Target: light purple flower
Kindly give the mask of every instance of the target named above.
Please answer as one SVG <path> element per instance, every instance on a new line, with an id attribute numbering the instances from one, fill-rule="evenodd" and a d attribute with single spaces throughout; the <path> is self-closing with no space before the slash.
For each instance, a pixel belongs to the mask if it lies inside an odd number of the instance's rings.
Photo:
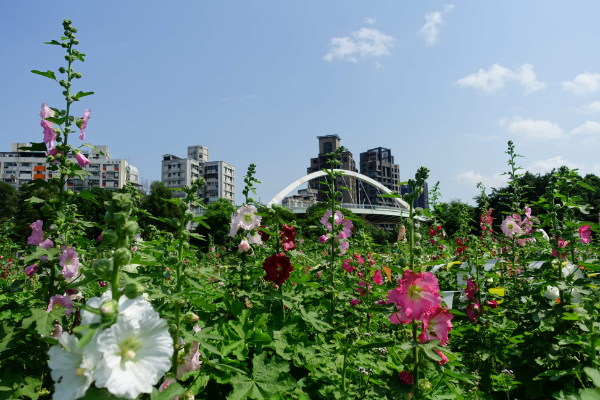
<path id="1" fill-rule="evenodd" d="M 90 162 L 85 156 L 83 153 L 79 152 L 75 155 L 75 156 L 79 164 L 79 166 L 83 168 L 83 167 L 87 166 Z"/>
<path id="2" fill-rule="evenodd" d="M 53 123 L 49 121 L 46 121 L 46 118 L 54 116 L 54 111 L 48 107 L 46 103 L 42 103 L 42 109 L 39 114 L 42 119 L 40 124 L 44 129 L 44 137 L 43 142 L 47 143 L 49 148 L 54 148 L 54 141 L 56 137 L 56 133 L 53 127 Z"/>
<path id="3" fill-rule="evenodd" d="M 329 238 L 329 236 L 327 235 L 323 235 L 319 237 L 319 240 L 321 244 L 324 244 Z"/>
<path id="4" fill-rule="evenodd" d="M 501 228 L 502 230 L 505 235 L 511 237 L 516 234 L 517 235 L 523 232 L 521 228 L 512 216 L 507 216 L 503 222 L 502 221 Z"/>
<path id="5" fill-rule="evenodd" d="M 43 233 L 42 229 L 43 225 L 43 221 L 42 220 L 38 220 L 33 223 L 29 226 L 32 230 L 32 234 L 31 235 L 28 239 L 27 244 L 29 244 L 37 246 L 43 241 Z"/>
<path id="6" fill-rule="evenodd" d="M 72 301 L 68 296 L 64 295 L 55 295 L 50 298 L 49 304 L 47 310 L 48 313 L 56 308 L 61 307 L 67 309 L 63 312 L 67 315 L 70 315 L 73 310 Z"/>
<path id="7" fill-rule="evenodd" d="M 47 250 L 51 248 L 54 244 L 52 240 L 48 238 L 39 243 L 39 246 Z"/>
<path id="8" fill-rule="evenodd" d="M 70 279 L 75 277 L 77 275 L 79 267 L 79 261 L 78 254 L 72 246 L 63 251 L 59 258 L 60 260 L 59 266 L 63 267 L 62 271 L 63 275 L 66 279 Z"/>
<path id="9" fill-rule="evenodd" d="M 81 140 L 85 140 L 85 130 L 87 126 L 88 120 L 90 116 L 91 112 L 91 110 L 86 110 L 83 116 L 82 120 L 83 120 L 80 127 L 80 135 L 79 137 Z"/>
<path id="10" fill-rule="evenodd" d="M 194 332 L 197 333 L 201 332 L 201 328 L 197 325 L 194 325 L 193 328 Z"/>
<path id="11" fill-rule="evenodd" d="M 349 247 L 349 243 L 346 241 L 340 241 L 339 246 L 340 251 L 340 255 L 344 255 Z"/>
<path id="12" fill-rule="evenodd" d="M 327 210 L 322 217 L 320 221 L 325 227 L 327 230 L 332 231 L 332 224 L 330 220 L 332 216 L 332 210 Z M 335 214 L 333 218 L 336 225 L 338 225 L 342 223 L 343 217 L 342 213 L 338 210 Z"/>
<path id="13" fill-rule="evenodd" d="M 177 373 L 178 379 L 181 379 L 186 372 L 197 371 L 200 367 L 202 363 L 199 359 L 200 355 L 199 348 L 199 343 L 196 341 L 194 341 L 189 351 L 182 360 L 178 360 Z M 183 344 L 183 340 L 180 338 L 179 344 L 182 345 Z"/>
<path id="14" fill-rule="evenodd" d="M 24 273 L 29 277 L 33 277 L 38 270 L 39 267 L 36 263 L 25 268 Z"/>

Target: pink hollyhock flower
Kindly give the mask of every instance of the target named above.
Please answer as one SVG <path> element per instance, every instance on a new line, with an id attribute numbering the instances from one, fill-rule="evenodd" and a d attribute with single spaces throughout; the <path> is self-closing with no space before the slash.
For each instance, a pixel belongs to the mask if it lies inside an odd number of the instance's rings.
<path id="1" fill-rule="evenodd" d="M 475 296 L 475 295 L 478 291 L 478 288 L 475 282 L 470 278 L 467 281 L 467 287 L 465 291 L 465 293 L 470 301 L 474 300 Z"/>
<path id="2" fill-rule="evenodd" d="M 250 248 L 250 246 L 247 240 L 245 239 L 243 240 L 242 240 L 238 246 L 239 252 L 247 252 Z"/>
<path id="3" fill-rule="evenodd" d="M 360 300 L 358 299 L 351 299 L 350 302 L 351 307 L 353 307 L 360 303 Z"/>
<path id="4" fill-rule="evenodd" d="M 41 107 L 42 109 L 39 114 L 42 119 L 45 119 L 49 117 L 54 117 L 54 111 L 50 108 L 49 108 L 45 102 L 44 102 Z"/>
<path id="5" fill-rule="evenodd" d="M 378 285 L 382 285 L 383 283 L 383 279 L 379 270 L 377 270 L 374 275 L 373 278 L 373 282 L 377 284 Z"/>
<path id="6" fill-rule="evenodd" d="M 318 271 L 317 275 L 317 279 L 318 277 L 320 280 L 322 273 L 322 271 Z"/>
<path id="7" fill-rule="evenodd" d="M 489 300 L 486 305 L 491 308 L 496 309 L 498 304 L 497 301 L 493 300 Z"/>
<path id="8" fill-rule="evenodd" d="M 349 273 L 351 273 L 354 271 L 355 267 L 350 264 L 351 260 L 346 260 L 345 258 L 343 265 L 343 269 Z"/>
<path id="9" fill-rule="evenodd" d="M 42 229 L 43 225 L 43 221 L 42 220 L 38 220 L 33 223 L 29 226 L 32 230 L 32 234 L 31 235 L 28 239 L 27 244 L 29 244 L 37 246 L 43 241 L 43 233 Z"/>
<path id="10" fill-rule="evenodd" d="M 166 378 L 160 386 L 158 390 L 159 393 L 163 392 L 169 385 L 175 382 L 175 379 L 171 378 Z M 175 400 L 175 399 L 176 398 L 172 399 Z M 179 397 L 178 395 L 177 398 Z"/>
<path id="11" fill-rule="evenodd" d="M 354 256 L 354 257 L 362 267 L 364 264 L 364 258 L 359 255 L 355 253 Z"/>
<path id="12" fill-rule="evenodd" d="M 585 243 L 589 243 L 591 239 L 590 237 L 591 235 L 591 226 L 589 225 L 584 225 L 579 228 L 579 234 L 581 238 L 581 242 Z"/>
<path id="13" fill-rule="evenodd" d="M 197 333 L 201 332 L 201 328 L 197 325 L 194 325 L 193 328 L 194 332 Z"/>
<path id="14" fill-rule="evenodd" d="M 501 228 L 504 234 L 509 237 L 522 233 L 522 229 L 521 228 L 518 224 L 513 217 L 507 216 L 501 225 Z"/>
<path id="15" fill-rule="evenodd" d="M 480 305 L 479 301 L 475 301 L 477 302 L 470 303 L 467 308 L 467 314 L 469 318 L 470 322 L 473 322 L 480 317 L 483 312 Z"/>
<path id="16" fill-rule="evenodd" d="M 369 257 L 369 262 L 370 266 L 373 266 L 375 262 L 374 261 L 373 259 Z"/>
<path id="17" fill-rule="evenodd" d="M 413 385 L 413 378 L 411 374 L 407 371 L 402 371 L 400 374 L 400 381 L 405 384 L 409 385 Z"/>
<path id="18" fill-rule="evenodd" d="M 286 225 L 284 224 L 280 233 L 281 243 L 282 241 L 282 246 L 284 251 L 288 251 L 296 249 L 296 242 L 295 244 L 296 233 L 292 225 Z"/>
<path id="19" fill-rule="evenodd" d="M 437 307 L 426 313 L 423 319 L 423 332 L 418 338 L 421 343 L 434 339 L 440 340 L 440 345 L 444 345 L 448 343 L 448 334 L 452 328 L 451 319 L 452 321 L 453 315 L 448 310 L 440 307 Z"/>
<path id="20" fill-rule="evenodd" d="M 332 210 L 327 210 L 322 217 L 320 221 L 322 225 L 324 225 L 327 230 L 331 231 L 334 229 L 330 220 L 332 216 Z M 333 217 L 333 222 L 337 225 L 341 224 L 344 218 L 343 219 L 343 215 L 338 209 Z"/>
<path id="21" fill-rule="evenodd" d="M 36 263 L 25 268 L 24 273 L 29 277 L 33 277 L 38 270 L 39 267 Z"/>
<path id="22" fill-rule="evenodd" d="M 441 365 L 445 365 L 448 361 L 448 359 L 446 355 L 442 352 L 436 349 L 434 349 L 442 359 L 441 361 L 438 361 L 438 364 Z"/>
<path id="23" fill-rule="evenodd" d="M 59 266 L 63 267 L 62 272 L 63 276 L 67 279 L 73 278 L 77 275 L 79 267 L 79 261 L 78 254 L 72 246 L 63 251 L 59 258 L 60 259 Z"/>
<path id="24" fill-rule="evenodd" d="M 49 336 L 57 339 L 59 339 L 63 331 L 63 329 L 61 325 L 57 324 L 55 324 L 55 328 L 51 334 Z"/>
<path id="25" fill-rule="evenodd" d="M 177 373 L 177 378 L 181 379 L 185 373 L 199 370 L 202 363 L 199 359 L 200 355 L 199 348 L 199 343 L 196 341 L 194 341 L 187 354 L 183 358 L 178 360 Z M 184 343 L 182 338 L 179 338 L 179 345 L 183 345 Z"/>
<path id="26" fill-rule="evenodd" d="M 47 143 L 49 149 L 54 148 L 54 141 L 57 135 L 53 127 L 53 123 L 45 120 L 47 119 L 45 118 L 54 117 L 54 111 L 47 106 L 45 102 L 42 105 L 42 109 L 39 114 L 42 119 L 40 124 L 44 130 L 44 137 L 43 142 Z"/>
<path id="27" fill-rule="evenodd" d="M 527 218 L 531 218 L 531 215 L 532 211 L 530 207 L 528 206 L 526 206 L 525 209 L 525 214 Z"/>
<path id="28" fill-rule="evenodd" d="M 80 140 L 85 140 L 85 130 L 87 126 L 88 121 L 91 113 L 91 110 L 86 110 L 83 116 L 82 121 L 80 127 L 80 134 L 79 136 Z"/>
<path id="29" fill-rule="evenodd" d="M 231 237 L 235 236 L 239 228 L 241 228 L 247 231 L 251 231 L 252 229 L 256 228 L 260 225 L 261 217 L 254 214 L 258 211 L 254 205 L 249 205 L 247 206 L 241 206 L 236 212 L 232 214 L 230 228 L 231 226 L 230 235 Z"/>
<path id="30" fill-rule="evenodd" d="M 321 244 L 324 244 L 329 238 L 329 236 L 327 235 L 323 235 L 319 237 L 319 240 Z"/>
<path id="31" fill-rule="evenodd" d="M 377 305 L 382 305 L 386 304 L 386 301 L 384 300 L 378 300 L 374 303 Z"/>
<path id="32" fill-rule="evenodd" d="M 63 312 L 67 315 L 70 315 L 73 310 L 72 301 L 68 296 L 64 295 L 55 295 L 50 298 L 49 304 L 47 310 L 48 313 L 56 308 L 61 307 L 67 309 Z"/>
<path id="33" fill-rule="evenodd" d="M 338 236 L 340 239 L 349 238 L 351 235 L 351 230 L 353 226 L 352 222 L 351 221 L 347 219 L 343 219 L 342 222 L 343 227 L 341 232 L 340 232 Z"/>
<path id="34" fill-rule="evenodd" d="M 401 307 L 403 311 L 410 319 L 421 320 L 424 314 L 433 307 L 441 305 L 441 298 L 437 278 L 430 272 L 420 272 L 416 274 L 411 270 L 407 270 L 400 281 L 398 287 L 389 291 L 387 297 L 388 301 L 392 302 Z"/>
<path id="35" fill-rule="evenodd" d="M 344 255 L 349 247 L 349 243 L 346 241 L 340 241 L 339 244 L 340 255 Z"/>
<path id="36" fill-rule="evenodd" d="M 558 240 L 559 248 L 561 248 L 567 246 L 568 242 L 563 240 L 564 239 L 560 238 Z M 553 257 L 558 257 L 558 254 L 556 250 L 554 249 L 553 248 L 552 253 Z M 564 259 L 566 258 L 566 254 L 562 254 L 562 259 Z M 554 236 L 553 237 L 554 239 Z"/>
<path id="37" fill-rule="evenodd" d="M 100 234 L 97 238 L 97 241 L 101 243 L 102 241 L 101 235 Z"/>
<path id="38" fill-rule="evenodd" d="M 39 243 L 39 246 L 47 250 L 51 248 L 54 244 L 48 237 L 47 239 L 46 239 Z"/>
<path id="39" fill-rule="evenodd" d="M 90 162 L 85 156 L 83 153 L 79 152 L 75 155 L 80 167 L 82 168 L 88 165 Z"/>

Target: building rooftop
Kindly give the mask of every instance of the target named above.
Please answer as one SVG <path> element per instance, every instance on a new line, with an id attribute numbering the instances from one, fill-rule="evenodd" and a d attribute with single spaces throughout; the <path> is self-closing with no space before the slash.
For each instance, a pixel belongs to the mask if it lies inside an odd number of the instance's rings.
<path id="1" fill-rule="evenodd" d="M 321 136 L 317 136 L 318 139 L 327 138 L 336 138 L 341 141 L 341 138 L 336 134 L 332 135 L 327 135 Z"/>

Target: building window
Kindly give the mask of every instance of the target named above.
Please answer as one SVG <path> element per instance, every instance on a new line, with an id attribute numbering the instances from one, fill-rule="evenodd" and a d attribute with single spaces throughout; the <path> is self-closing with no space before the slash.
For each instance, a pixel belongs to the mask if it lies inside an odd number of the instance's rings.
<path id="1" fill-rule="evenodd" d="M 348 161 L 348 157 L 344 156 L 346 157 L 343 157 L 343 161 L 346 162 Z"/>
<path id="2" fill-rule="evenodd" d="M 324 153 L 327 154 L 332 152 L 333 151 L 332 148 L 333 147 L 331 142 L 325 142 L 324 145 Z"/>

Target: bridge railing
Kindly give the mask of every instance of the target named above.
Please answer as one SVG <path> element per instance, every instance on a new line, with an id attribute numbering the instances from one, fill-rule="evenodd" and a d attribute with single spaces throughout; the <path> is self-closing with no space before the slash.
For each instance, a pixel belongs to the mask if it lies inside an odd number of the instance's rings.
<path id="1" fill-rule="evenodd" d="M 359 209 L 372 210 L 391 211 L 395 211 L 399 212 L 404 210 L 397 207 L 378 205 L 362 204 L 354 204 L 342 203 L 339 207 L 346 209 Z M 313 205 L 313 204 L 302 203 L 298 203 L 291 206 L 286 206 L 284 207 L 292 211 L 297 209 L 301 210 L 306 209 Z"/>

